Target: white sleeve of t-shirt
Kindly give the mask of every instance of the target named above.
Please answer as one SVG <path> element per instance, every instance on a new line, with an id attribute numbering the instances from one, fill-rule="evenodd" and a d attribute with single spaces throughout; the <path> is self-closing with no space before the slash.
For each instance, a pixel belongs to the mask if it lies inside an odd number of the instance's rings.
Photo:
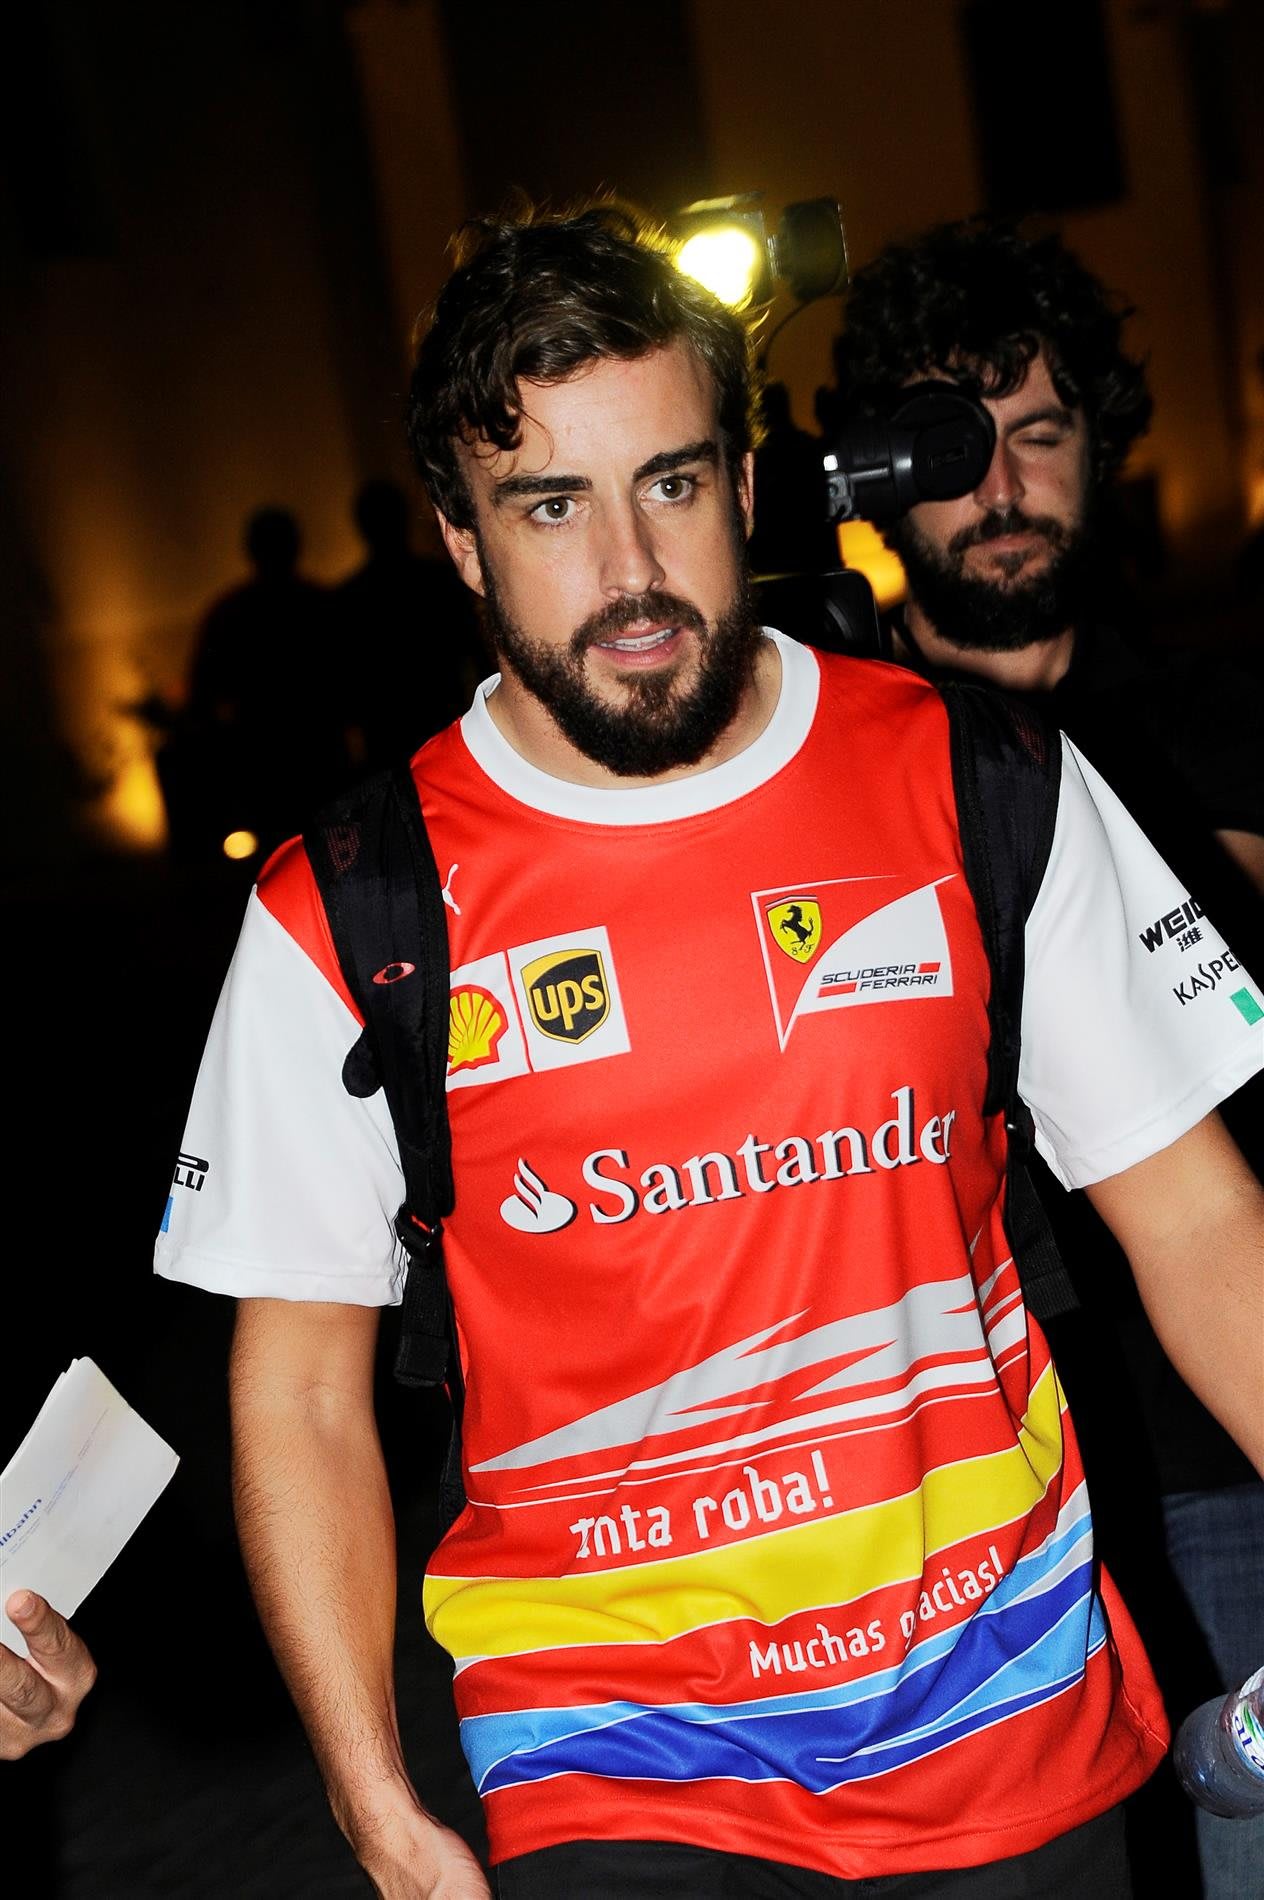
<path id="1" fill-rule="evenodd" d="M 1056 829 L 1047 872 L 1028 921 L 1019 1088 L 1035 1119 L 1037 1148 L 1063 1185 L 1078 1188 L 1112 1176 L 1172 1144 L 1264 1065 L 1264 1000 L 1258 987 L 1092 765 L 1066 740 Z"/>
<path id="2" fill-rule="evenodd" d="M 402 1294 L 404 1256 L 391 1224 L 405 1192 L 393 1128 L 382 1092 L 363 1100 L 349 1095 L 341 1081 L 342 1061 L 359 1034 L 359 1024 L 325 976 L 253 893 L 204 1052 L 155 1254 L 155 1271 L 167 1277 L 240 1297 L 268 1297 L 374 1305 L 397 1303 Z"/>

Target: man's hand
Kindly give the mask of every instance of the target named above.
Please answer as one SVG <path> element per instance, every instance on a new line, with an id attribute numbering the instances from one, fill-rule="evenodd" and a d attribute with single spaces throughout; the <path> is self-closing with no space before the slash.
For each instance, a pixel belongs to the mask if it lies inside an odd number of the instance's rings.
<path id="1" fill-rule="evenodd" d="M 415 1838 L 392 1842 L 391 1851 L 380 1859 L 376 1855 L 360 1853 L 380 1900 L 490 1900 L 490 1888 L 474 1854 L 456 1833 L 419 1813 L 416 1820 L 423 1832 Z"/>
<path id="2" fill-rule="evenodd" d="M 79 1706 L 96 1679 L 96 1667 L 85 1645 L 58 1613 L 33 1591 L 16 1591 L 5 1602 L 5 1612 L 22 1633 L 29 1647 L 29 1659 L 22 1659 L 0 1644 L 0 1760 L 18 1760 L 40 1743 L 61 1738 L 72 1729 Z"/>

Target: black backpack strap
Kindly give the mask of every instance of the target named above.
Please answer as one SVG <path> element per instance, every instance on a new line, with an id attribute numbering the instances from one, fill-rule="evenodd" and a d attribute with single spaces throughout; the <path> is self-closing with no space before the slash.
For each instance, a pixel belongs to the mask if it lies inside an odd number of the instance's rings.
<path id="1" fill-rule="evenodd" d="M 410 770 L 403 766 L 373 776 L 329 804 L 303 836 L 345 980 L 366 1025 L 343 1064 L 343 1083 L 350 1093 L 364 1098 L 383 1088 L 395 1128 L 407 1195 L 394 1224 L 408 1255 L 395 1374 L 406 1385 L 435 1385 L 447 1381 L 459 1423 L 461 1399 L 460 1371 L 442 1254 L 442 1223 L 454 1204 L 445 1088 L 449 1010 L 449 956 L 441 885 Z"/>
<path id="2" fill-rule="evenodd" d="M 988 1078 L 984 1114 L 1004 1112 L 1007 1134 L 1006 1226 L 1028 1309 L 1042 1322 L 1074 1307 L 1078 1302 L 1026 1164 L 1035 1144 L 1033 1118 L 1018 1092 L 1025 954 L 1025 926 L 1046 870 L 1056 822 L 1062 758 L 1060 735 L 1037 702 L 961 678 L 938 682 L 949 716 L 952 765 L 965 867 L 990 964 Z"/>

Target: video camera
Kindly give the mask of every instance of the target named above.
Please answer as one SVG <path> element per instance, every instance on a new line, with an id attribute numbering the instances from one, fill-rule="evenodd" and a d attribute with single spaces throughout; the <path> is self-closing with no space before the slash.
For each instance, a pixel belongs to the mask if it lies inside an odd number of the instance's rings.
<path id="1" fill-rule="evenodd" d="M 925 380 L 897 392 L 885 418 L 856 420 L 840 431 L 824 457 L 824 492 L 830 525 L 861 517 L 882 528 L 922 501 L 947 501 L 969 493 L 984 478 L 995 448 L 995 425 L 984 406 L 955 383 Z M 821 628 L 818 644 L 831 651 L 846 651 L 890 658 L 890 646 L 867 581 L 857 570 L 841 568 L 818 574 L 785 574 L 763 577 L 756 583 L 762 611 L 772 625 Z"/>

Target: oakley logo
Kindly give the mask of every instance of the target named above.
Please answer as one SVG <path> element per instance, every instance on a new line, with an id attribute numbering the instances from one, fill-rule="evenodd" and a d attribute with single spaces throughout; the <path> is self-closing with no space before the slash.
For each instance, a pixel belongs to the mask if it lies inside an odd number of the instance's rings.
<path id="1" fill-rule="evenodd" d="M 416 966 L 412 962 L 396 961 L 385 966 L 371 978 L 375 985 L 388 985 L 398 981 L 414 973 Z"/>

